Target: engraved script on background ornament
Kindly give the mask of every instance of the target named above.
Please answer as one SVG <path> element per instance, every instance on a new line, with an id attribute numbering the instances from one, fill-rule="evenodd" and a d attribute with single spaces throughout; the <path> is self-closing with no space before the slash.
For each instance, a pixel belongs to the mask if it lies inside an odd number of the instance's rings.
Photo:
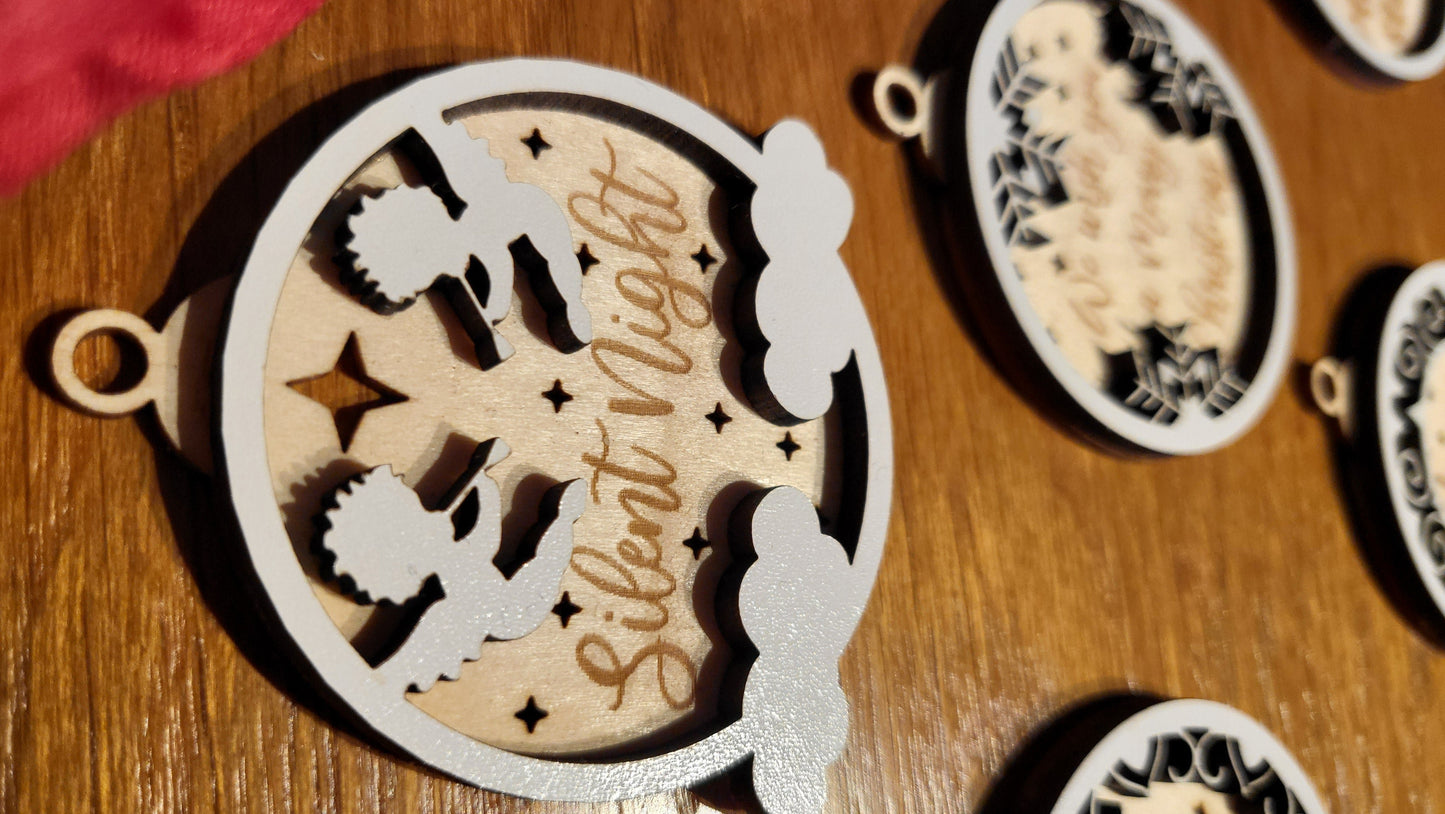
<path id="1" fill-rule="evenodd" d="M 1000 124 L 1009 127 L 1014 115 L 1025 130 L 1026 158 L 1041 156 L 1049 191 L 1021 209 L 1020 228 L 1030 239 L 1013 239 L 1011 257 L 1031 302 L 1071 364 L 1088 380 L 1104 387 L 1109 376 L 1108 356 L 1140 349 L 1150 326 L 1186 326 L 1180 341 L 1194 348 L 1217 348 L 1226 363 L 1240 341 L 1249 306 L 1250 248 L 1243 200 L 1225 139 L 1204 120 L 1195 132 L 1169 132 L 1139 97 L 1144 80 L 1129 63 L 1108 56 L 1106 30 L 1096 6 L 1071 0 L 1051 0 L 1026 13 L 1013 30 L 1010 45 L 1018 68 L 1000 77 L 1009 85 Z"/>

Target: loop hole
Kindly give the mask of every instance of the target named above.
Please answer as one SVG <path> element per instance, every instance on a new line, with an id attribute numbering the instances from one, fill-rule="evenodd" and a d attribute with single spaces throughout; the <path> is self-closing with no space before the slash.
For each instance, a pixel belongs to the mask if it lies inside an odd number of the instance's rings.
<path id="1" fill-rule="evenodd" d="M 898 66 L 888 66 L 879 71 L 873 86 L 873 103 L 876 112 L 884 126 L 900 138 L 910 139 L 922 136 L 927 120 L 927 92 L 923 83 L 914 72 Z"/>
<path id="2" fill-rule="evenodd" d="M 1338 420 L 1347 435 L 1351 433 L 1353 413 L 1352 396 L 1352 370 L 1349 362 L 1342 362 L 1332 357 L 1325 357 L 1317 362 L 1310 368 L 1309 383 L 1311 395 L 1320 411 L 1326 415 Z"/>
<path id="3" fill-rule="evenodd" d="M 80 313 L 67 322 L 56 335 L 51 354 L 51 375 L 60 395 L 76 409 L 103 416 L 116 417 L 130 414 L 154 400 L 158 380 L 157 362 L 160 358 L 160 336 L 149 324 L 134 314 L 112 309 L 100 309 Z M 98 390 L 87 384 L 76 369 L 76 353 L 83 341 L 99 335 L 110 335 L 122 344 L 129 342 L 140 350 L 139 364 L 144 365 L 137 375 L 123 376 L 110 384 L 121 386 L 116 390 Z"/>

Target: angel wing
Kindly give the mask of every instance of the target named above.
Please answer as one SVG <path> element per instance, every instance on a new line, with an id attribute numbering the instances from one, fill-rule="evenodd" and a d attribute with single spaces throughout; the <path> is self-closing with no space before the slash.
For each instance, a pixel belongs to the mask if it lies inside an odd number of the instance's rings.
<path id="1" fill-rule="evenodd" d="M 531 282 L 549 316 L 549 332 L 555 345 L 565 352 L 578 350 L 592 340 L 591 317 L 581 299 L 582 270 L 575 254 L 570 226 L 559 205 L 537 186 L 509 181 L 502 161 L 490 155 L 485 139 L 472 139 L 462 122 L 447 124 L 438 119 L 428 120 L 417 128 L 444 170 L 451 188 L 466 205 L 458 220 L 475 239 L 473 254 L 485 269 L 491 292 L 511 292 L 515 265 L 520 262 L 529 273 Z M 480 304 L 483 315 L 493 326 L 505 316 L 510 306 L 510 296 L 498 296 Z"/>

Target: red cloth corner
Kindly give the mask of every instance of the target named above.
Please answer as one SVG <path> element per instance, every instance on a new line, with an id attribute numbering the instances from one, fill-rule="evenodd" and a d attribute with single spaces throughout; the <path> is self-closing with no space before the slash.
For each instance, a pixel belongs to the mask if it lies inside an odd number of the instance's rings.
<path id="1" fill-rule="evenodd" d="M 0 197 L 17 193 L 29 179 L 51 167 L 108 121 L 141 102 L 177 87 L 193 84 L 241 64 L 290 32 L 299 22 L 321 5 L 322 0 L 0 0 Z"/>

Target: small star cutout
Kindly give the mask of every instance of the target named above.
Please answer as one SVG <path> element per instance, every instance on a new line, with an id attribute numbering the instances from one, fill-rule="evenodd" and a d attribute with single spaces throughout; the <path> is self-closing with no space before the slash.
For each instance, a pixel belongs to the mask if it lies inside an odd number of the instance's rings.
<path id="1" fill-rule="evenodd" d="M 1068 269 L 1065 261 L 1061 255 L 1055 254 L 1052 261 L 1057 273 L 1062 273 Z"/>
<path id="2" fill-rule="evenodd" d="M 600 262 L 590 251 L 588 245 L 584 243 L 581 248 L 576 254 L 581 270 L 582 274 L 586 275 L 592 266 L 596 265 Z"/>
<path id="3" fill-rule="evenodd" d="M 1037 59 L 1039 55 L 1038 49 L 1036 44 L 1031 44 L 1028 48 L 1026 54 L 1026 59 L 1029 60 Z"/>
<path id="4" fill-rule="evenodd" d="M 287 383 L 291 389 L 321 404 L 331 411 L 341 450 L 347 452 L 367 411 L 407 401 L 407 396 L 389 387 L 367 374 L 356 334 L 351 333 L 331 369 L 327 372 Z"/>
<path id="5" fill-rule="evenodd" d="M 1058 43 L 1061 51 L 1067 51 L 1070 47 L 1070 42 L 1066 34 L 1060 34 L 1058 38 Z"/>
<path id="6" fill-rule="evenodd" d="M 708 420 L 714 424 L 717 434 L 721 433 L 724 425 L 734 420 L 724 412 L 720 402 L 718 402 L 714 410 L 705 416 Z"/>
<path id="7" fill-rule="evenodd" d="M 785 453 L 787 460 L 791 461 L 792 455 L 802 448 L 792 438 L 790 432 L 787 432 L 784 439 L 776 445 L 780 449 Z"/>
<path id="8" fill-rule="evenodd" d="M 551 612 L 559 617 L 563 629 L 567 628 L 569 622 L 572 617 L 584 609 L 571 601 L 569 592 L 564 592 L 559 603 L 554 606 Z"/>
<path id="9" fill-rule="evenodd" d="M 716 258 L 711 255 L 704 243 L 697 252 L 690 256 L 699 265 L 701 273 L 706 274 L 710 266 L 718 262 Z"/>
<path id="10" fill-rule="evenodd" d="M 525 707 L 513 715 L 525 724 L 529 734 L 534 733 L 537 723 L 550 714 L 538 706 L 533 696 L 529 696 Z"/>
<path id="11" fill-rule="evenodd" d="M 534 128 L 531 134 L 521 140 L 531 150 L 534 159 L 538 159 L 543 151 L 551 148 L 551 145 L 541 135 L 539 129 Z"/>
<path id="12" fill-rule="evenodd" d="M 701 534 L 700 528 L 695 528 L 693 535 L 683 542 L 684 546 L 692 550 L 695 560 L 699 559 L 703 549 L 710 547 L 710 542 L 704 538 Z"/>
<path id="13" fill-rule="evenodd" d="M 1058 85 L 1056 88 L 1057 93 L 1061 101 L 1068 99 L 1068 92 L 1066 86 L 1062 85 Z"/>
<path id="14" fill-rule="evenodd" d="M 570 402 L 574 397 L 565 391 L 560 380 L 555 380 L 552 388 L 547 391 L 542 392 L 542 396 L 552 403 L 554 409 L 554 413 L 559 413 L 565 403 Z"/>

